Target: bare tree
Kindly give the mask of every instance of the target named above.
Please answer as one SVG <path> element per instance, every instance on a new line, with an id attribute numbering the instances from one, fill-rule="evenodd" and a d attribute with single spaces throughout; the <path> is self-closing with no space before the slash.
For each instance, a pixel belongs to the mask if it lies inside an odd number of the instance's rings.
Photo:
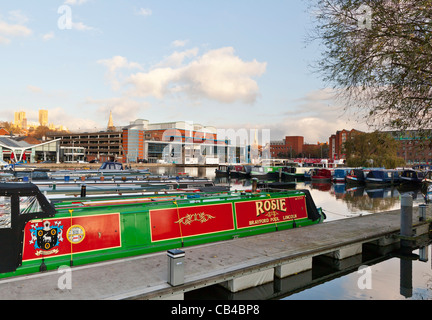
<path id="1" fill-rule="evenodd" d="M 432 0 L 310 0 L 310 9 L 316 23 L 310 40 L 319 42 L 324 47 L 321 58 L 316 66 L 326 82 L 338 92 L 338 97 L 344 100 L 347 109 L 355 107 L 359 115 L 363 114 L 368 124 L 380 129 L 397 129 L 401 130 L 414 129 L 424 133 L 432 126 Z"/>

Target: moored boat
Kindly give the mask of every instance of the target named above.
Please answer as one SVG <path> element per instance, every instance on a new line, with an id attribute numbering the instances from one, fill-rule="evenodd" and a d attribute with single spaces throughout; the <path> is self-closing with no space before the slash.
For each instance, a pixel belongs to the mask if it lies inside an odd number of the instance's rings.
<path id="1" fill-rule="evenodd" d="M 351 169 L 349 168 L 335 168 L 333 174 L 332 180 L 337 183 L 345 183 L 347 174 L 349 173 Z"/>
<path id="2" fill-rule="evenodd" d="M 281 178 L 283 167 L 277 166 L 254 166 L 256 167 L 252 167 L 251 172 L 250 174 L 251 178 L 257 178 L 261 180 L 262 179 L 267 180 L 265 179 L 272 180 L 277 180 Z"/>
<path id="3" fill-rule="evenodd" d="M 367 186 L 388 185 L 395 185 L 400 183 L 400 179 L 399 172 L 396 170 L 374 169 L 368 172 L 365 178 L 365 182 Z"/>
<path id="4" fill-rule="evenodd" d="M 426 175 L 426 172 L 418 170 L 412 169 L 404 169 L 400 175 L 401 182 L 404 184 L 421 184 Z"/>
<path id="5" fill-rule="evenodd" d="M 300 190 L 269 193 L 261 193 L 229 192 L 131 197 L 60 199 L 49 201 L 33 183 L 2 183 L 0 190 L 0 278 L 22 275 L 53 269 L 66 265 L 74 266 L 160 251 L 270 232 L 321 223 L 326 216 L 316 207 L 308 190 Z"/>
<path id="6" fill-rule="evenodd" d="M 356 184 L 364 184 L 365 182 L 365 174 L 363 169 L 355 168 L 356 169 L 351 169 L 349 173 L 346 176 L 346 181 L 347 183 Z"/>
<path id="7" fill-rule="evenodd" d="M 332 174 L 331 170 L 322 168 L 312 174 L 311 178 L 312 182 L 330 182 L 332 178 Z"/>

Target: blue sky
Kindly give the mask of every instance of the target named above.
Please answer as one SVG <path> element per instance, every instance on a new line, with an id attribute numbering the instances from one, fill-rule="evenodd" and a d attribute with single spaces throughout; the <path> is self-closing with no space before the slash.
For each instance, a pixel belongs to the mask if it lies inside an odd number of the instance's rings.
<path id="1" fill-rule="evenodd" d="M 28 121 L 37 121 L 37 110 L 45 109 L 49 110 L 49 122 L 64 125 L 73 130 L 92 130 L 106 127 L 110 110 L 113 112 L 114 124 L 120 126 L 139 118 L 155 123 L 182 120 L 220 128 L 271 129 L 271 139 L 280 139 L 286 135 L 303 135 L 307 142 L 327 141 L 329 136 L 337 130 L 354 128 L 363 129 L 352 118 L 342 112 L 341 107 L 332 101 L 331 92 L 309 67 L 320 55 L 317 45 L 306 46 L 306 32 L 312 28 L 305 0 L 281 0 L 259 1 L 231 0 L 205 1 L 201 0 L 117 1 L 86 0 L 40 1 L 20 0 L 0 3 L 0 54 L 2 73 L 0 80 L 2 96 L 0 100 L 0 120 L 12 121 L 14 111 L 26 111 Z"/>

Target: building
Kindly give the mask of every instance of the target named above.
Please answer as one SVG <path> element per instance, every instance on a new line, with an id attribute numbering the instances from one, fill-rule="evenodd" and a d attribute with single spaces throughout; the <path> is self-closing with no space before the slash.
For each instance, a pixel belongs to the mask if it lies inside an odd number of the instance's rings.
<path id="1" fill-rule="evenodd" d="M 48 134 L 47 139 L 60 139 L 61 142 L 60 147 L 69 148 L 69 150 L 73 150 L 73 148 L 80 148 L 80 152 L 82 152 L 81 148 L 85 148 L 85 154 L 84 161 L 98 160 L 103 162 L 106 161 L 114 161 L 121 160 L 123 155 L 122 146 L 123 136 L 122 132 L 116 131 L 102 131 L 100 132 L 70 133 L 52 132 Z M 72 151 L 68 152 L 65 152 L 60 162 L 69 161 L 68 155 L 72 154 Z"/>
<path id="2" fill-rule="evenodd" d="M 60 140 L 54 140 L 40 143 L 39 141 L 30 139 L 26 137 L 12 137 L 0 136 L 0 160 L 13 163 L 22 161 L 25 162 L 32 163 L 40 161 L 48 161 L 59 162 L 59 152 Z"/>
<path id="3" fill-rule="evenodd" d="M 303 154 L 304 137 L 300 136 L 286 136 L 283 140 L 277 141 L 270 141 L 270 154 L 272 158 L 295 158 Z"/>
<path id="4" fill-rule="evenodd" d="M 27 122 L 26 113 L 23 111 L 18 111 L 20 112 L 15 112 L 14 117 L 14 121 L 13 125 L 18 128 L 21 129 L 26 129 L 27 127 Z"/>
<path id="5" fill-rule="evenodd" d="M 397 156 L 403 158 L 407 165 L 428 164 L 432 164 L 432 145 L 429 138 L 425 138 L 420 136 L 417 131 L 413 130 L 406 131 L 387 131 L 398 143 Z"/>
<path id="6" fill-rule="evenodd" d="M 345 155 L 343 149 L 343 144 L 354 135 L 359 133 L 362 132 L 354 129 L 353 129 L 349 131 L 344 129 L 343 129 L 330 136 L 329 141 L 329 155 L 330 159 L 337 160 L 345 159 Z"/>
<path id="7" fill-rule="evenodd" d="M 48 124 L 48 111 L 46 110 L 39 110 L 39 122 L 40 126 L 47 126 Z"/>
<path id="8" fill-rule="evenodd" d="M 123 162 L 135 162 L 144 159 L 149 162 L 157 162 L 191 164 L 213 164 L 221 162 L 238 162 L 241 152 L 245 153 L 245 148 L 230 148 L 227 140 L 218 140 L 216 128 L 184 121 L 151 124 L 148 120 L 139 119 L 131 122 L 129 126 L 123 128 Z"/>

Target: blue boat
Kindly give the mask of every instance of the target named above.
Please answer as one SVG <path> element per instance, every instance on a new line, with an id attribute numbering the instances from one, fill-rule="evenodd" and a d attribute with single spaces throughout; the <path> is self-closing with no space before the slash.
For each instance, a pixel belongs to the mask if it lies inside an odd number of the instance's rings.
<path id="1" fill-rule="evenodd" d="M 367 174 L 365 180 L 365 182 L 367 186 L 388 185 L 395 185 L 400 183 L 400 179 L 399 172 L 395 170 L 375 169 L 377 170 L 370 170 Z"/>
<path id="2" fill-rule="evenodd" d="M 426 172 L 418 170 L 412 169 L 405 169 L 400 176 L 401 182 L 405 184 L 421 184 L 426 175 Z"/>
<path id="3" fill-rule="evenodd" d="M 357 184 L 361 184 L 365 183 L 365 174 L 363 169 L 351 169 L 349 173 L 346 176 L 346 182 L 348 183 Z"/>
<path id="4" fill-rule="evenodd" d="M 333 181 L 337 183 L 344 183 L 346 182 L 346 178 L 347 174 L 352 170 L 349 168 L 335 168 L 333 174 Z"/>

